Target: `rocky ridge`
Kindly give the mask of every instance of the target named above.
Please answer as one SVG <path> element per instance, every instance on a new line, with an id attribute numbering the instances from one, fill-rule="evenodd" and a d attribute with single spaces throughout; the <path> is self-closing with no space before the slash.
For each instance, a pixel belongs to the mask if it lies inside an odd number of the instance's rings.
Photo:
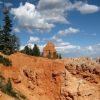
<path id="1" fill-rule="evenodd" d="M 6 79 L 9 77 L 12 79 L 12 83 L 14 88 L 21 91 L 29 100 L 99 100 L 100 96 L 100 77 L 99 72 L 100 74 L 99 68 L 100 64 L 88 57 L 76 58 L 68 58 L 64 59 L 52 60 L 45 58 L 28 56 L 24 54 L 18 53 L 17 53 L 10 56 L 9 57 L 10 60 L 12 60 L 12 67 L 2 67 L 1 70 L 2 73 Z M 4 100 L 2 99 L 0 99 L 0 100 Z"/>

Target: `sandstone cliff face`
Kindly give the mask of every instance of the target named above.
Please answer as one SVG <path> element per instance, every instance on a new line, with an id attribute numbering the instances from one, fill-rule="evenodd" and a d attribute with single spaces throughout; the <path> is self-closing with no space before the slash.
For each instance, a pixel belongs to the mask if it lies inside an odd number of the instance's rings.
<path id="1" fill-rule="evenodd" d="M 62 59 L 62 61 L 59 60 L 59 61 L 50 60 L 45 58 L 38 58 L 19 53 L 15 53 L 17 54 L 12 55 L 9 57 L 12 61 L 12 67 L 2 67 L 2 69 L 1 69 L 3 74 L 6 78 L 10 77 L 12 79 L 13 87 L 18 90 L 19 90 L 25 95 L 26 95 L 29 100 L 99 100 L 100 96 L 100 79 L 99 72 L 97 73 L 96 69 L 99 68 L 97 63 L 91 59 L 89 58 L 81 58 L 85 60 L 81 60 L 73 59 L 72 58 L 66 59 Z M 84 65 L 83 62 L 88 62 L 85 64 L 89 64 L 90 66 L 96 66 L 95 69 L 95 70 L 91 67 L 91 71 L 89 72 L 86 71 L 90 68 L 85 67 L 88 65 Z M 79 68 L 80 69 L 75 69 L 78 68 Z M 93 73 L 90 72 L 93 71 Z M 96 79 L 98 80 L 93 80 Z M 83 70 L 84 68 L 84 72 Z M 84 78 L 83 76 L 84 74 Z M 88 78 L 87 76 L 88 74 Z"/>
<path id="2" fill-rule="evenodd" d="M 43 56 L 46 57 L 49 53 L 49 52 L 53 55 L 54 52 L 58 53 L 57 52 L 53 43 L 52 42 L 48 42 L 47 44 L 43 49 Z"/>

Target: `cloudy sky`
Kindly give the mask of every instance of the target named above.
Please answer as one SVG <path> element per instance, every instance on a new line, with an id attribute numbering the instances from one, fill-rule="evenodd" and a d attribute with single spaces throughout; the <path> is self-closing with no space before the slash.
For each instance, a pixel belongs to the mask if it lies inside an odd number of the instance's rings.
<path id="1" fill-rule="evenodd" d="M 35 42 L 38 45 L 42 53 L 43 48 L 47 43 L 49 41 L 53 42 L 55 45 L 57 51 L 64 57 L 69 57 L 86 56 L 90 56 L 94 58 L 99 57 L 100 57 L 100 0 L 1 0 L 0 3 L 0 24 L 3 25 L 3 21 L 2 20 L 4 16 L 2 12 L 3 10 L 2 6 L 4 5 L 9 8 L 10 13 L 10 17 L 13 21 L 13 32 L 15 32 L 17 36 L 19 36 L 21 43 L 21 49 L 26 45 L 31 45 L 31 47 L 33 47 Z"/>

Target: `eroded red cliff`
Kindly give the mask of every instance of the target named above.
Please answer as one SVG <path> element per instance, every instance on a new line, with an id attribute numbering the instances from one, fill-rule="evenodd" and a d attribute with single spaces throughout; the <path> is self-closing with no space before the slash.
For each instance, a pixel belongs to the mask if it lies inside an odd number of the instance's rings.
<path id="1" fill-rule="evenodd" d="M 21 53 L 17 53 L 10 56 L 9 57 L 12 61 L 12 67 L 6 67 L 2 66 L 1 71 L 6 78 L 10 77 L 12 79 L 13 87 L 18 90 L 19 90 L 30 100 L 99 100 L 100 96 L 100 82 L 99 67 L 100 65 L 95 61 L 89 58 L 84 58 L 83 60 L 68 58 L 70 59 L 55 60 L 45 59 L 47 58 L 35 57 L 29 56 Z M 86 64 L 90 65 L 92 67 L 89 67 L 85 65 L 82 64 L 86 62 Z M 91 71 L 87 70 L 91 68 Z M 98 67 L 98 71 L 97 69 Z"/>

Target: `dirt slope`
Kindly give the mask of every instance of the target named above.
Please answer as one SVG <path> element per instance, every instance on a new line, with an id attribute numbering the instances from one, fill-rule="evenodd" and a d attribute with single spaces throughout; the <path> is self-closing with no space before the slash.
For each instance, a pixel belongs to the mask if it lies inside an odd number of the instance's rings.
<path id="1" fill-rule="evenodd" d="M 9 57 L 10 60 L 12 60 L 12 67 L 2 67 L 1 70 L 3 74 L 6 79 L 9 77 L 12 79 L 12 83 L 14 88 L 21 91 L 22 93 L 26 95 L 29 100 L 99 100 L 100 96 L 99 92 L 99 88 L 97 84 L 96 86 L 95 83 L 91 83 L 91 82 L 87 80 L 82 77 L 78 77 L 72 74 L 72 71 L 67 68 L 69 67 L 66 67 L 66 64 L 71 61 L 70 59 L 62 61 L 50 60 L 45 58 L 37 57 L 39 58 L 30 56 L 21 53 L 17 53 L 10 56 Z M 74 73 L 76 70 L 75 68 Z M 2 99 L 0 99 L 0 100 L 4 100 Z"/>

